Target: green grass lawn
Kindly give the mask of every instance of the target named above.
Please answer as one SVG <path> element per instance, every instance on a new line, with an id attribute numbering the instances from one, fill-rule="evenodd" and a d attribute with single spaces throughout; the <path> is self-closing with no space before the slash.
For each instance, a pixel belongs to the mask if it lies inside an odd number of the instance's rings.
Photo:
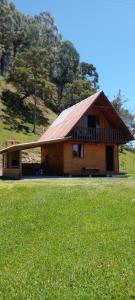
<path id="1" fill-rule="evenodd" d="M 39 181 L 0 181 L 0 217 L 1 231 L 0 272 L 1 278 L 0 299 L 50 299 L 48 300 L 57 299 L 117 299 L 135 299 L 135 181 L 133 178 L 119 179 L 90 179 L 56 179 L 52 180 L 48 179 Z"/>
<path id="2" fill-rule="evenodd" d="M 131 152 L 124 152 L 120 157 L 120 170 L 129 173 L 130 177 L 121 179 L 108 178 L 100 179 L 85 178 L 83 179 L 54 179 L 24 181 L 0 181 L 0 300 L 58 300 L 67 300 L 71 299 L 84 300 L 88 299 L 93 300 L 107 299 L 108 300 L 131 300 L 135 299 L 135 155 Z M 24 133 L 11 130 L 9 125 L 0 121 L 0 149 L 4 146 L 5 140 L 15 139 L 21 142 L 33 141 L 38 139 L 38 134 L 36 137 L 31 133 Z M 44 115 L 51 121 L 56 116 L 49 110 L 45 108 Z M 5 82 L 0 77 L 0 93 L 5 87 Z M 3 116 L 3 106 L 0 102 L 0 115 Z M 13 87 L 8 86 L 11 90 Z M 42 107 L 39 108 L 43 111 Z"/>

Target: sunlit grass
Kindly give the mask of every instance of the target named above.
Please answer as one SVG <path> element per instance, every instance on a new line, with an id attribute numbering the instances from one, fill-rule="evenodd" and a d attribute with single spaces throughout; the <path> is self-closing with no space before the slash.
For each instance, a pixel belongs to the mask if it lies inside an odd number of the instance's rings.
<path id="1" fill-rule="evenodd" d="M 0 192 L 1 252 L 0 260 L 1 284 L 1 299 L 118 299 L 134 299 L 135 295 L 135 253 L 134 246 L 135 240 L 134 236 L 135 228 L 135 184 L 134 180 L 129 178 L 123 179 L 90 179 L 49 179 L 38 181 L 10 181 L 0 182 Z"/>

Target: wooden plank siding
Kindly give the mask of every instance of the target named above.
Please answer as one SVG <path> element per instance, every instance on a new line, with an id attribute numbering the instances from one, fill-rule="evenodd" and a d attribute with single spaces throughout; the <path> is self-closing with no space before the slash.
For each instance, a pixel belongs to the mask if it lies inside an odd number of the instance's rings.
<path id="1" fill-rule="evenodd" d="M 84 147 L 84 158 L 73 157 L 72 150 L 72 146 L 73 142 L 68 142 L 64 143 L 64 174 L 81 175 L 83 174 L 85 169 L 88 170 L 88 173 L 95 173 L 95 170 L 97 170 L 97 174 L 103 174 L 103 175 L 107 174 L 106 167 L 106 145 L 104 144 L 97 144 L 83 143 Z M 118 173 L 119 171 L 118 149 L 118 148 L 117 144 L 112 146 L 114 146 L 114 172 L 112 173 Z M 79 142 L 74 142 L 79 144 L 81 143 Z"/>
<path id="2" fill-rule="evenodd" d="M 104 114 L 100 107 L 96 107 L 96 102 L 95 105 L 87 110 L 87 112 L 83 115 L 95 115 L 100 118 L 99 119 L 99 124 L 101 129 L 101 134 L 106 137 L 106 132 L 102 134 L 103 129 L 104 130 L 108 130 L 108 134 L 110 138 L 110 140 L 105 140 L 94 143 L 94 139 L 93 137 L 93 141 L 81 140 L 75 140 L 71 142 L 68 142 L 64 143 L 64 173 L 67 174 L 77 175 L 81 175 L 83 171 L 83 169 L 89 170 L 94 173 L 94 170 L 99 170 L 98 173 L 101 174 L 107 174 L 106 165 L 106 147 L 108 142 L 113 146 L 114 150 L 114 173 L 118 174 L 119 170 L 119 155 L 118 157 L 119 149 L 119 145 L 117 145 L 114 140 L 114 145 L 112 142 L 111 135 L 111 131 L 109 134 L 109 130 L 113 130 L 114 127 L 113 123 L 107 117 L 108 110 Z M 72 152 L 72 144 L 74 143 L 83 144 L 84 146 L 84 158 L 81 158 L 73 157 Z M 83 116 L 76 125 L 73 130 L 79 128 L 77 127 L 82 127 L 86 124 L 83 123 L 84 119 Z M 115 136 L 115 132 L 112 132 L 112 135 Z M 114 129 L 115 130 L 117 131 L 117 129 Z"/>
<path id="3" fill-rule="evenodd" d="M 106 118 L 100 110 L 100 109 L 95 107 L 94 105 L 93 107 L 88 110 L 84 115 L 84 116 L 87 115 L 95 115 L 99 117 L 100 125 L 101 128 L 111 128 L 111 123 L 110 125 Z M 84 125 L 83 120 L 83 116 L 79 121 L 74 128 L 77 127 L 81 127 L 81 126 L 83 127 Z"/>
<path id="4" fill-rule="evenodd" d="M 48 144 L 41 147 L 41 162 L 44 167 L 46 175 L 83 175 L 85 174 L 84 170 L 86 169 L 86 174 L 88 173 L 95 174 L 95 170 L 97 170 L 97 175 L 103 175 L 107 174 L 106 167 L 106 144 L 102 143 L 98 144 L 83 142 L 84 148 L 84 158 L 73 157 L 72 149 L 73 141 L 68 141 L 64 143 Z M 119 173 L 119 166 L 118 145 L 112 145 L 114 148 L 114 169 L 113 173 Z M 74 142 L 79 144 L 82 142 Z"/>
<path id="5" fill-rule="evenodd" d="M 44 165 L 45 170 L 45 174 L 48 175 L 63 175 L 63 143 L 57 143 L 53 144 L 47 144 L 41 147 L 41 164 Z"/>

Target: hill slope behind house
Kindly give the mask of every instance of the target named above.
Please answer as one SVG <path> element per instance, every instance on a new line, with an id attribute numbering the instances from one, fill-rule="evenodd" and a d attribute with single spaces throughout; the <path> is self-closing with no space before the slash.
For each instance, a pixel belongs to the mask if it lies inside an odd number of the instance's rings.
<path id="1" fill-rule="evenodd" d="M 13 84 L 8 84 L 4 78 L 0 76 L 0 96 L 1 94 L 0 101 L 0 149 L 5 146 L 5 141 L 10 140 L 16 140 L 20 142 L 30 142 L 38 139 L 43 132 L 52 122 L 56 118 L 56 114 L 52 110 L 45 106 L 42 100 L 38 98 L 37 105 L 37 133 L 35 136 L 32 132 L 33 124 L 33 101 L 32 96 L 21 103 L 19 97 L 17 99 L 16 89 Z M 2 97 L 2 92 L 8 90 L 11 96 L 3 100 Z"/>
<path id="2" fill-rule="evenodd" d="M 53 121 L 57 115 L 50 109 L 44 105 L 43 101 L 39 98 L 37 101 L 37 134 L 32 134 L 33 124 L 33 101 L 32 97 L 30 97 L 21 103 L 18 95 L 17 97 L 15 86 L 6 82 L 6 80 L 2 77 L 0 77 L 0 150 L 5 146 L 5 142 L 9 140 L 15 140 L 20 143 L 25 142 L 30 142 L 38 140 L 40 136 Z M 23 151 L 23 160 L 26 162 L 40 162 L 40 148 L 35 148 L 35 149 Z M 9 95 L 10 93 L 10 97 L 6 97 L 3 101 L 2 92 L 7 90 Z M 0 154 L 0 166 L 1 164 L 1 156 Z"/>

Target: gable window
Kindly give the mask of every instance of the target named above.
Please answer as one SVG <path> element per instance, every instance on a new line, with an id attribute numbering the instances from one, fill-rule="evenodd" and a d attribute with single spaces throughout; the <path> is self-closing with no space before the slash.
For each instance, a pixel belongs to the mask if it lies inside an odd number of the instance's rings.
<path id="1" fill-rule="evenodd" d="M 84 127 L 89 128 L 99 128 L 100 126 L 100 121 L 98 116 L 94 115 L 85 115 L 84 118 Z"/>
<path id="2" fill-rule="evenodd" d="M 72 148 L 73 157 L 83 158 L 84 156 L 84 145 L 82 144 L 74 144 L 73 143 Z"/>

